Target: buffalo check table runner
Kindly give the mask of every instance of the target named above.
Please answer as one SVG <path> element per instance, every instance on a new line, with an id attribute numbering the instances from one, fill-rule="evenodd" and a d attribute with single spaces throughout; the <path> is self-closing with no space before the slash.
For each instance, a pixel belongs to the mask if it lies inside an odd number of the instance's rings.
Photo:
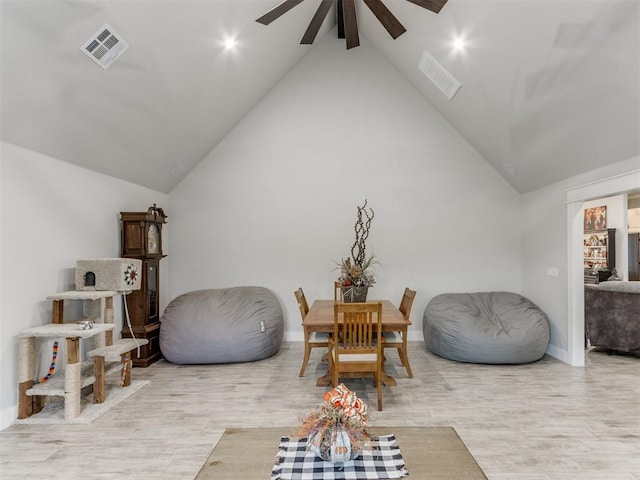
<path id="1" fill-rule="evenodd" d="M 307 438 L 295 438 L 284 436 L 281 439 L 278 452 L 271 476 L 271 480 L 369 480 L 398 479 L 409 475 L 394 434 L 372 437 L 369 448 L 365 449 L 359 457 L 343 464 L 337 464 L 326 462 L 307 449 Z"/>

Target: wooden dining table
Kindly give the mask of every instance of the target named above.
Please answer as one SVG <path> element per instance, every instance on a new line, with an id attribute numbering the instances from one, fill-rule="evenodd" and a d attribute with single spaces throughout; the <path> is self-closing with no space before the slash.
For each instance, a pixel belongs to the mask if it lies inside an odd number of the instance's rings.
<path id="1" fill-rule="evenodd" d="M 315 332 L 333 333 L 334 329 L 334 308 L 335 300 L 315 300 L 302 322 L 305 338 L 308 338 L 308 334 Z M 407 329 L 411 323 L 390 300 L 371 300 L 366 303 L 381 301 L 382 305 L 382 316 L 381 323 L 383 332 L 401 332 L 406 352 Z M 316 386 L 326 386 L 332 384 L 331 371 L 317 379 Z M 385 372 L 382 379 L 383 383 L 388 386 L 396 385 L 396 380 Z"/>

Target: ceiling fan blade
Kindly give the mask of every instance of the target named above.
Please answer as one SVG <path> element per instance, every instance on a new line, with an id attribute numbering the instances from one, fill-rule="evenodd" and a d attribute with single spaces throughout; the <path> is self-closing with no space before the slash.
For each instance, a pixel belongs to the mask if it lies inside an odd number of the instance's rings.
<path id="1" fill-rule="evenodd" d="M 345 39 L 344 22 L 343 10 L 342 1 L 344 0 L 336 0 L 336 12 L 338 32 L 338 39 Z"/>
<path id="2" fill-rule="evenodd" d="M 285 1 L 257 19 L 255 21 L 264 25 L 268 25 L 275 20 L 291 9 L 299 4 L 305 0 L 285 0 Z"/>
<path id="3" fill-rule="evenodd" d="M 386 29 L 393 39 L 395 39 L 407 31 L 405 28 L 384 4 L 381 0 L 364 0 L 365 3 L 384 27 Z"/>
<path id="4" fill-rule="evenodd" d="M 317 10 L 302 38 L 300 44 L 312 44 L 318 34 L 319 30 L 334 2 L 334 0 L 322 0 L 322 1 Z"/>
<path id="5" fill-rule="evenodd" d="M 447 0 L 406 0 L 431 11 L 435 13 L 439 13 L 440 11 L 447 2 Z"/>
<path id="6" fill-rule="evenodd" d="M 343 0 L 343 11 L 345 27 L 346 47 L 348 49 L 356 47 L 360 45 L 359 40 L 358 30 L 355 6 L 355 0 Z"/>

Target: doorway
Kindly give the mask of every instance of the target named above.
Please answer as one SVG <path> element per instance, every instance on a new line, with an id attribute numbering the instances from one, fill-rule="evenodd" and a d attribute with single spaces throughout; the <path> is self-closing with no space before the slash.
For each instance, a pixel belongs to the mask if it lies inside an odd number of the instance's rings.
<path id="1" fill-rule="evenodd" d="M 583 203 L 589 200 L 637 191 L 640 184 L 640 170 L 581 186 L 567 190 L 566 198 L 567 202 L 567 217 L 568 303 L 568 352 L 570 366 L 584 366 L 585 360 L 584 335 L 584 277 L 582 241 L 584 229 L 583 214 Z"/>

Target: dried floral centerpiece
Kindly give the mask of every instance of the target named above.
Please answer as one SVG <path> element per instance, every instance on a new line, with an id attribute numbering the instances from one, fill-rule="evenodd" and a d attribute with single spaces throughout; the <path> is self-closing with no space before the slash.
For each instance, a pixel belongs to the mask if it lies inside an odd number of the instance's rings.
<path id="1" fill-rule="evenodd" d="M 361 302 L 366 300 L 368 288 L 374 285 L 375 281 L 373 267 L 377 262 L 374 255 L 366 257 L 366 241 L 369 235 L 372 221 L 374 217 L 374 212 L 370 207 L 367 211 L 367 201 L 366 198 L 363 207 L 357 206 L 357 217 L 355 225 L 355 242 L 351 249 L 351 256 L 336 264 L 340 272 L 338 281 L 343 290 L 343 300 L 346 302 Z"/>
<path id="2" fill-rule="evenodd" d="M 300 420 L 303 424 L 295 431 L 296 435 L 308 438 L 308 448 L 323 460 L 338 463 L 343 463 L 358 457 L 370 439 L 369 435 L 366 431 L 368 416 L 368 406 L 342 383 L 332 390 L 324 394 L 322 405 Z"/>

